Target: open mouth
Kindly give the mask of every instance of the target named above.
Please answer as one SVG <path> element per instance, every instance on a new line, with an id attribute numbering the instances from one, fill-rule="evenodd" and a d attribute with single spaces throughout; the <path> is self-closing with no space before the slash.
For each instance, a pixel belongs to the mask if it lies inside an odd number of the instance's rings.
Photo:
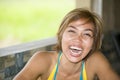
<path id="1" fill-rule="evenodd" d="M 71 46 L 70 49 L 73 56 L 77 56 L 81 55 L 82 51 L 82 49 L 80 48 L 75 46 Z"/>

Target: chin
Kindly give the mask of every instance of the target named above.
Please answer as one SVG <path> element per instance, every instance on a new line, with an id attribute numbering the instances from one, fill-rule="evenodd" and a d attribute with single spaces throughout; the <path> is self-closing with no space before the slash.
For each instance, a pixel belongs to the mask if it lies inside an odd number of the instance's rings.
<path id="1" fill-rule="evenodd" d="M 77 57 L 69 57 L 69 61 L 72 63 L 78 63 L 82 61 L 83 60 L 79 57 L 75 58 Z"/>
<path id="2" fill-rule="evenodd" d="M 81 62 L 83 60 L 70 60 L 70 62 L 75 64 Z"/>

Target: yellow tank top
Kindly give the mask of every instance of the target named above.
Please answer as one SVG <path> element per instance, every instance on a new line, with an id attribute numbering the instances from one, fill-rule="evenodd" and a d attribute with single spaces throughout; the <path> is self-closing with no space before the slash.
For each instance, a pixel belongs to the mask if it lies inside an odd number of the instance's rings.
<path id="1" fill-rule="evenodd" d="M 48 78 L 48 80 L 56 80 L 56 75 L 58 70 L 58 66 L 60 62 L 61 56 L 61 52 L 60 55 L 58 57 L 58 64 L 57 62 L 53 69 Z M 87 80 L 87 76 L 85 67 L 85 63 L 86 62 L 82 61 L 82 69 L 80 75 L 80 80 Z"/>

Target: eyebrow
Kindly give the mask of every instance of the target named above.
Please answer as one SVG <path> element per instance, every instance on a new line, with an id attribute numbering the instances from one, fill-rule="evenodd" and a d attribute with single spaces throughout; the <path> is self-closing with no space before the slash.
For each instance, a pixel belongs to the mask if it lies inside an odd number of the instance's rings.
<path id="1" fill-rule="evenodd" d="M 77 30 L 77 28 L 73 26 L 67 26 L 69 27 Z"/>
<path id="2" fill-rule="evenodd" d="M 90 29 L 85 29 L 85 31 L 92 31 L 90 32 L 94 33 L 94 30 Z"/>

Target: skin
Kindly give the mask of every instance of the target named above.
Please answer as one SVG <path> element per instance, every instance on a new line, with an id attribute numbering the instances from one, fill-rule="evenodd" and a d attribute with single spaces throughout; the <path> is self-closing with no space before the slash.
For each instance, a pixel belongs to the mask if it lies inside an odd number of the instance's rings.
<path id="1" fill-rule="evenodd" d="M 63 32 L 62 45 L 62 49 L 64 54 L 67 58 L 69 61 L 74 62 L 76 62 L 74 63 L 81 61 L 84 57 L 85 59 L 85 57 L 89 52 L 92 48 L 93 40 L 93 38 L 92 38 L 94 30 L 93 29 L 93 24 L 90 23 L 84 24 L 83 25 L 84 21 L 82 20 L 76 20 L 78 21 L 71 22 L 68 26 L 64 33 Z M 77 48 L 81 50 L 76 53 L 80 53 L 80 55 L 74 55 L 75 51 L 74 53 L 74 46 L 77 50 Z M 73 47 L 73 50 L 72 48 Z"/>
<path id="2" fill-rule="evenodd" d="M 62 55 L 60 63 L 58 70 L 57 76 L 57 80 L 79 80 L 79 78 L 81 67 L 81 61 L 83 60 L 85 61 L 86 69 L 88 80 L 93 80 L 96 74 L 98 76 L 100 80 L 118 80 L 120 79 L 118 75 L 114 72 L 109 63 L 102 53 L 98 51 L 95 52 L 86 59 L 84 59 L 89 53 L 92 48 L 94 40 L 93 36 L 94 28 L 93 24 L 91 23 L 89 23 L 83 24 L 83 20 L 78 20 L 70 23 L 64 32 L 62 38 Z M 53 68 L 57 62 L 58 54 L 56 51 L 48 51 L 44 52 L 39 52 L 35 53 L 25 66 L 20 73 L 15 76 L 14 80 L 47 80 Z M 76 49 L 78 50 L 73 50 Z"/>

